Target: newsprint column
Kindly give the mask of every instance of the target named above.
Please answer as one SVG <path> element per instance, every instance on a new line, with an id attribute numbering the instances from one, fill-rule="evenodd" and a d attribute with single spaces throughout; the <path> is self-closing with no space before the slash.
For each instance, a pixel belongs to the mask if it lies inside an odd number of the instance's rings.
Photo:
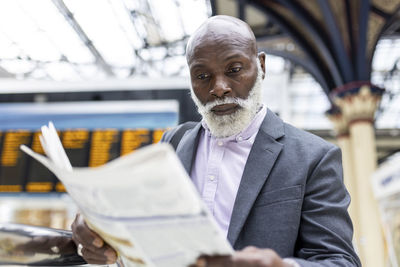
<path id="1" fill-rule="evenodd" d="M 370 178 L 377 166 L 377 159 L 374 128 L 374 115 L 384 90 L 367 82 L 354 82 L 346 85 L 339 88 L 335 89 L 334 94 L 335 103 L 339 106 L 346 121 L 348 121 L 353 162 L 356 185 L 356 189 L 358 198 L 359 222 L 360 226 L 359 231 L 359 250 L 363 266 L 368 267 L 385 266 L 385 248 L 377 201 L 374 198 Z"/>

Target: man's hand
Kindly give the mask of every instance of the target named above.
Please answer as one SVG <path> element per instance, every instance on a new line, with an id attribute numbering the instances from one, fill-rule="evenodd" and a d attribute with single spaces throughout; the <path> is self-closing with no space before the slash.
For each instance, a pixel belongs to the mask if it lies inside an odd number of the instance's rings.
<path id="1" fill-rule="evenodd" d="M 205 256 L 201 257 L 197 260 L 196 264 L 190 267 L 291 267 L 291 265 L 283 261 L 283 259 L 274 251 L 270 249 L 261 249 L 254 247 L 247 247 L 240 251 L 236 251 L 232 256 Z"/>
<path id="2" fill-rule="evenodd" d="M 77 247 L 79 247 L 79 243 L 82 246 L 81 253 L 86 262 L 92 264 L 111 264 L 115 263 L 117 259 L 117 255 L 116 251 L 103 241 L 99 235 L 89 229 L 83 218 L 80 214 L 77 214 L 75 219 L 71 226 L 73 234 L 72 238 L 74 241 Z"/>

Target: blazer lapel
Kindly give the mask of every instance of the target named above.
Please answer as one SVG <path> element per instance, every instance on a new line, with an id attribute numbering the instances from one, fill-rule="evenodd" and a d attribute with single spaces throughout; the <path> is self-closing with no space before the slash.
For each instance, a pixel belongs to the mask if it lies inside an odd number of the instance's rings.
<path id="1" fill-rule="evenodd" d="M 268 177 L 270 172 L 274 165 L 282 149 L 283 145 L 276 140 L 284 135 L 283 122 L 269 109 L 265 118 L 256 137 L 255 141 L 251 149 L 244 171 L 235 201 L 228 232 L 228 239 L 232 245 L 234 245 L 254 203 L 261 189 L 265 183 Z"/>
<path id="2" fill-rule="evenodd" d="M 176 153 L 178 157 L 181 161 L 185 169 L 190 176 L 190 172 L 192 165 L 193 159 L 196 152 L 200 134 L 199 135 L 199 131 L 201 127 L 201 123 L 198 123 L 195 127 L 186 131 L 186 132 L 179 143 L 179 144 L 176 150 Z"/>

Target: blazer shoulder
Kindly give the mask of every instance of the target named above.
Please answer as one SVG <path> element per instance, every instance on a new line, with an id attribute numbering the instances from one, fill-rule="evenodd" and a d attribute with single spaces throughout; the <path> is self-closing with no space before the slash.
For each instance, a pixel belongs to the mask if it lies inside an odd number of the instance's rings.
<path id="1" fill-rule="evenodd" d="M 335 144 L 331 143 L 316 135 L 301 129 L 299 129 L 287 123 L 284 123 L 284 127 L 285 135 L 282 141 L 283 142 L 300 151 L 311 151 L 314 153 L 318 151 L 325 153 L 330 150 L 335 149 L 339 149 Z"/>
<path id="2" fill-rule="evenodd" d="M 167 130 L 167 131 L 164 132 L 160 140 L 160 142 L 170 142 L 172 138 L 175 134 L 179 128 L 183 124 L 181 124 L 177 126 Z"/>
<path id="3" fill-rule="evenodd" d="M 173 137 L 177 134 L 180 129 L 184 130 L 185 132 L 190 129 L 195 127 L 199 122 L 195 122 L 189 121 L 191 122 L 186 122 L 179 125 L 173 128 L 168 130 L 165 132 L 164 133 L 160 141 L 161 142 L 171 142 Z M 182 136 L 184 133 L 183 131 Z"/>

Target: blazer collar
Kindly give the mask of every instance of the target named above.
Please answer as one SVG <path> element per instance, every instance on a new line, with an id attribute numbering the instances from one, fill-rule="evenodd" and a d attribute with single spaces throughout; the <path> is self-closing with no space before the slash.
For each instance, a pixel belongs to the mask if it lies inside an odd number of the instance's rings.
<path id="1" fill-rule="evenodd" d="M 270 136 L 275 140 L 280 138 L 284 136 L 285 135 L 284 130 L 284 124 L 282 120 L 269 109 L 267 109 L 267 113 L 265 117 L 263 122 L 260 127 L 260 131 Z"/>
<path id="2" fill-rule="evenodd" d="M 243 227 L 253 205 L 268 177 L 284 145 L 280 143 L 276 140 L 284 136 L 284 126 L 283 121 L 276 116 L 271 110 L 268 110 L 264 120 L 257 135 L 248 157 L 235 201 L 228 232 L 228 239 L 233 246 L 235 246 L 236 241 Z"/>
<path id="3" fill-rule="evenodd" d="M 192 164 L 193 161 L 195 156 L 195 152 L 197 151 L 197 147 L 199 140 L 200 134 L 199 134 L 201 127 L 201 123 L 198 123 L 195 127 L 186 131 L 186 132 L 179 143 L 176 150 L 176 153 L 178 157 L 181 161 L 187 173 L 190 175 Z"/>

